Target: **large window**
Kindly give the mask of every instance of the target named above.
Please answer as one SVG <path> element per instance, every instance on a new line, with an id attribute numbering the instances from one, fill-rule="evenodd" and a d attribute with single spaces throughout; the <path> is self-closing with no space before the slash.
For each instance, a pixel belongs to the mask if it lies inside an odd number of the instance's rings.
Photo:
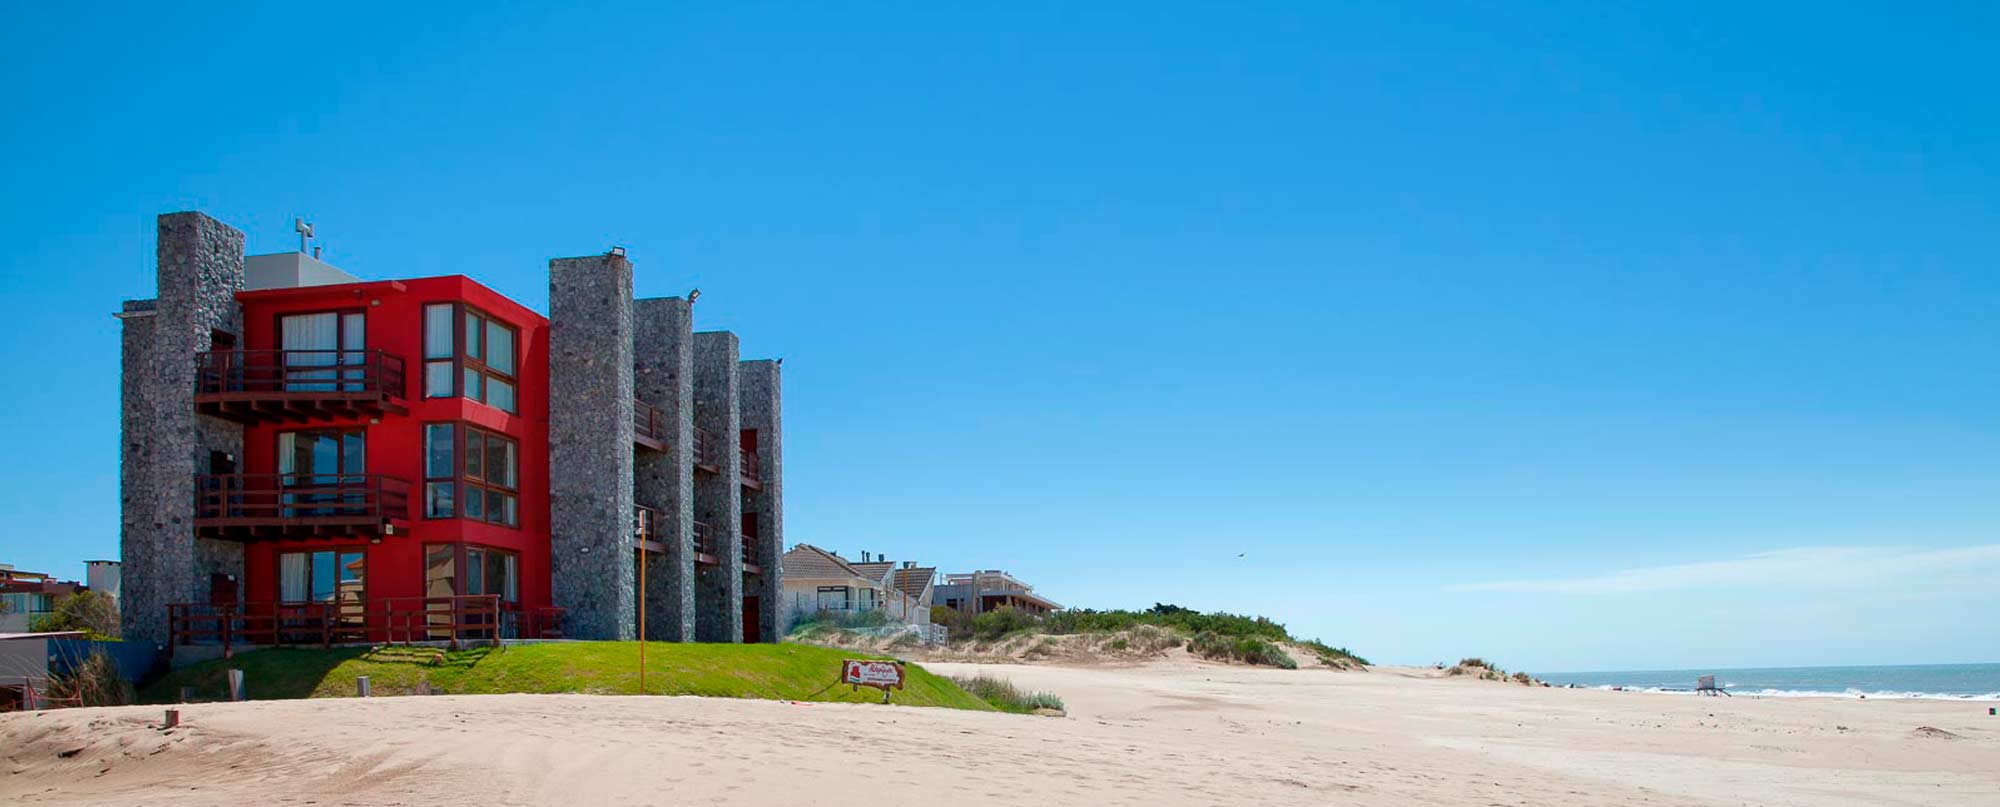
<path id="1" fill-rule="evenodd" d="M 365 504 L 366 444 L 364 433 L 359 430 L 310 430 L 278 433 L 277 438 L 277 463 L 286 517 L 329 516 L 349 514 Z"/>
<path id="2" fill-rule="evenodd" d="M 470 544 L 430 544 L 426 549 L 425 592 L 426 597 L 442 597 L 460 595 L 499 595 L 504 603 L 518 603 L 518 556 L 513 552 Z"/>
<path id="3" fill-rule="evenodd" d="M 424 495 L 426 518 L 460 517 L 518 527 L 519 450 L 517 441 L 499 434 L 463 424 L 434 423 L 424 425 L 425 476 Z"/>
<path id="4" fill-rule="evenodd" d="M 366 344 L 365 313 L 354 312 L 321 312 L 279 316 L 279 331 L 286 391 L 324 392 L 360 390 L 363 382 Z"/>
<path id="5" fill-rule="evenodd" d="M 517 377 L 518 331 L 477 309 L 453 303 L 437 303 L 424 306 L 424 373 L 426 397 L 451 397 L 457 395 L 486 403 L 509 412 L 517 412 Z"/>
<path id="6" fill-rule="evenodd" d="M 845 611 L 850 609 L 850 588 L 842 586 L 821 586 L 817 588 L 818 604 L 818 610 L 827 611 Z"/>
<path id="7" fill-rule="evenodd" d="M 336 619 L 344 623 L 361 624 L 365 617 L 366 559 L 363 551 L 357 548 L 308 552 L 288 552 L 279 554 L 279 598 L 287 602 L 312 602 L 332 605 Z"/>

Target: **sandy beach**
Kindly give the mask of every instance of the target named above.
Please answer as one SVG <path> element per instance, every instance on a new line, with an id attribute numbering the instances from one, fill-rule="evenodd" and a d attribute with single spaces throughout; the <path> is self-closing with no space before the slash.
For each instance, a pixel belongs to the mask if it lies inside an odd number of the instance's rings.
<path id="1" fill-rule="evenodd" d="M 705 699 L 562 696 L 415 697 L 183 706 L 183 728 L 159 732 L 160 707 L 137 707 L 0 715 L 0 799 L 25 804 L 239 804 L 404 805 L 451 803 L 599 805 L 677 804 L 870 805 L 896 804 L 1813 805 L 2000 805 L 2000 718 L 1986 716 L 1987 702 L 1726 698 L 1542 688 L 1438 677 L 1430 670 L 1379 668 L 1366 672 L 1282 671 L 1173 660 L 1142 665 L 1081 667 L 932 664 L 941 673 L 984 671 L 1063 696 L 1070 713 L 1061 719 L 914 708 Z"/>

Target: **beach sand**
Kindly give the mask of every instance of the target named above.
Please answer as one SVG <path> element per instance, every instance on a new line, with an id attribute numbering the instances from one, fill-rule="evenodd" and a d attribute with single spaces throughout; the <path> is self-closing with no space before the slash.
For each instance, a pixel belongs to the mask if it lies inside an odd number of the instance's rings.
<path id="1" fill-rule="evenodd" d="M 983 671 L 1062 695 L 1070 714 L 1057 718 L 915 708 L 706 699 L 563 696 L 413 697 L 182 706 L 184 727 L 165 734 L 152 728 L 159 706 L 0 715 L 0 799 L 21 804 L 424 805 L 446 803 L 592 805 L 685 804 L 888 805 L 1334 804 L 1339 805 L 2000 805 L 2000 717 L 1987 717 L 1988 702 L 1728 698 L 1556 689 L 1438 677 L 1434 671 L 1385 668 L 1365 672 L 1285 671 L 1225 666 L 1179 659 L 1143 665 L 1081 667 L 933 664 L 940 673 Z"/>

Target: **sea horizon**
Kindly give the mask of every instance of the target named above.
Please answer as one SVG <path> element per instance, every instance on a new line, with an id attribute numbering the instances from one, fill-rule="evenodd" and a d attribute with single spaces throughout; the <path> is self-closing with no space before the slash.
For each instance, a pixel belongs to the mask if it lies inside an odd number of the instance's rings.
<path id="1" fill-rule="evenodd" d="M 1986 663 L 1713 668 L 1535 673 L 1529 674 L 1552 685 L 1668 693 L 1692 693 L 1700 675 L 1715 675 L 1717 685 L 1732 694 L 1771 697 L 1815 697 L 2000 701 L 2000 662 Z"/>

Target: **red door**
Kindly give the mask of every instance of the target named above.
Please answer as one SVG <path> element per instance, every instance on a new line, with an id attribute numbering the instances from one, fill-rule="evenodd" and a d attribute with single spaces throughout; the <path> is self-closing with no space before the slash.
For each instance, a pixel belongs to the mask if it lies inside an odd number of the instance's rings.
<path id="1" fill-rule="evenodd" d="M 756 643 L 761 641 L 761 633 L 759 621 L 759 597 L 746 595 L 743 599 L 743 611 L 742 615 L 743 631 L 743 642 L 748 643 Z"/>

